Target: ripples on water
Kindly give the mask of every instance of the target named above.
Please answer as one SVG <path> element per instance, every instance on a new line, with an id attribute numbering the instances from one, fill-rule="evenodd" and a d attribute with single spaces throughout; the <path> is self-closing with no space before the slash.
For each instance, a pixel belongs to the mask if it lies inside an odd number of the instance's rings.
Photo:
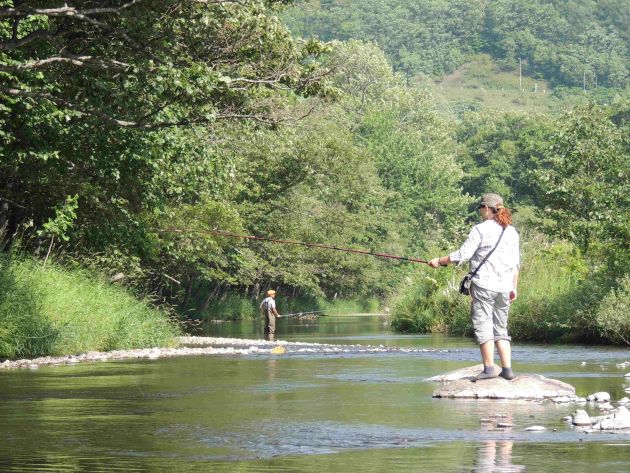
<path id="1" fill-rule="evenodd" d="M 276 356 L 264 352 L 241 355 L 185 357 L 152 361 L 121 361 L 0 373 L 0 472 L 64 471 L 217 471 L 382 472 L 417 471 L 494 473 L 517 472 L 630 472 L 630 434 L 584 434 L 561 419 L 577 407 L 550 403 L 431 399 L 434 384 L 426 381 L 428 377 L 479 362 L 478 348 L 470 339 L 399 335 L 388 332 L 379 320 L 336 321 L 331 318 L 319 326 L 280 325 L 281 339 L 324 343 L 299 352 L 300 345 L 288 346 L 287 354 Z M 513 350 L 515 369 L 556 377 L 575 385 L 580 396 L 605 389 L 618 399 L 630 382 L 622 377 L 630 368 L 619 363 L 630 360 L 628 350 L 604 347 L 516 345 Z M 546 432 L 525 432 L 526 427 L 537 424 L 548 427 Z M 241 332 L 241 338 L 252 338 L 259 326 Z M 496 428 L 497 418 L 513 424 L 513 428 Z M 480 421 L 487 417 L 494 419 L 489 425 Z M 601 414 L 592 407 L 585 406 L 593 414 Z M 236 325 L 225 329 L 240 331 Z"/>

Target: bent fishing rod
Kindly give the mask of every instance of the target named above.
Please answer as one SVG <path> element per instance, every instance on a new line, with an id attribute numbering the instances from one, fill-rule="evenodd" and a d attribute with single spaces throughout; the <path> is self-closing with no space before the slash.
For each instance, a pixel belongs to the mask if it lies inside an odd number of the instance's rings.
<path id="1" fill-rule="evenodd" d="M 266 241 L 274 243 L 294 245 L 340 251 L 351 253 L 360 254 L 397 260 L 414 263 L 428 264 L 429 261 L 421 259 L 368 251 L 355 249 L 338 247 L 333 245 L 328 245 L 316 243 L 309 243 L 292 240 L 275 239 L 257 236 L 236 234 L 220 230 L 197 230 L 189 229 L 185 230 L 173 229 L 166 229 L 165 231 L 171 233 L 183 233 L 187 232 L 209 234 L 214 235 L 253 240 Z"/>
<path id="2" fill-rule="evenodd" d="M 326 311 L 321 310 L 319 311 L 315 311 L 299 312 L 287 314 L 282 314 L 279 316 L 283 318 L 288 317 L 298 317 L 296 318 L 311 316 L 319 316 L 323 315 Z"/>

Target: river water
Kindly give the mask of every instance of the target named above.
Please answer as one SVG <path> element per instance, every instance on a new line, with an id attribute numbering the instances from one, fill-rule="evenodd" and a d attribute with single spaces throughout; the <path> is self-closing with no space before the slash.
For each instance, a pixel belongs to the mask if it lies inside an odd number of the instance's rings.
<path id="1" fill-rule="evenodd" d="M 286 319 L 279 321 L 279 339 L 351 346 L 365 345 L 390 347 L 387 351 L 367 353 L 356 349 L 281 355 L 265 354 L 187 357 L 155 360 L 113 361 L 0 372 L 0 472 L 52 471 L 277 472 L 565 472 L 630 472 L 630 433 L 585 433 L 562 420 L 579 406 L 550 403 L 432 399 L 434 384 L 425 378 L 479 362 L 478 347 L 466 338 L 393 334 L 382 317 L 344 317 L 313 320 Z M 580 396 L 607 390 L 615 401 L 622 397 L 630 382 L 623 374 L 630 372 L 628 349 L 608 347 L 514 344 L 514 371 L 537 373 L 573 384 Z M 243 338 L 259 338 L 262 333 L 259 322 L 213 324 L 206 327 L 207 335 Z M 544 432 L 529 432 L 524 429 L 537 424 L 548 428 Z M 511 429 L 496 428 L 496 422 L 512 423 Z M 593 416 L 601 414 L 594 405 L 585 407 Z M 402 348 L 428 349 L 411 351 Z"/>

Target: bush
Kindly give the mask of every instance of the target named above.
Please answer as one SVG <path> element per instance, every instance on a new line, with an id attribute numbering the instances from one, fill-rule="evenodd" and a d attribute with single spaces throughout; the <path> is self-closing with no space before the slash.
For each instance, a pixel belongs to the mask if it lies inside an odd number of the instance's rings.
<path id="1" fill-rule="evenodd" d="M 580 303 L 575 295 L 581 292 L 588 269 L 583 259 L 573 245 L 563 242 L 550 243 L 542 236 L 524 234 L 522 249 L 523 255 L 519 286 L 519 297 L 510 311 L 509 326 L 511 335 L 520 340 L 550 341 L 564 337 L 572 337 L 582 332 L 576 321 L 575 315 Z"/>
<path id="2" fill-rule="evenodd" d="M 408 286 L 404 289 L 399 297 L 393 301 L 392 318 L 392 327 L 397 331 L 428 333 L 440 332 L 458 335 L 470 334 L 472 330 L 469 314 L 470 310 L 470 303 L 468 298 L 460 296 L 458 291 L 460 276 L 464 276 L 462 271 L 436 271 L 426 268 L 421 268 L 408 282 Z"/>
<path id="3" fill-rule="evenodd" d="M 619 287 L 610 291 L 604 298 L 596 311 L 595 318 L 597 328 L 600 334 L 603 338 L 615 343 L 630 345 L 630 276 L 625 276 L 620 282 Z"/>
<path id="4" fill-rule="evenodd" d="M 522 266 L 519 285 L 519 297 L 510 311 L 509 328 L 511 335 L 520 340 L 552 340 L 584 333 L 583 327 L 575 316 L 582 303 L 575 295 L 580 293 L 587 271 L 585 263 L 573 245 L 562 242 L 551 244 L 541 235 L 523 232 L 521 236 L 522 248 Z M 428 268 L 422 268 L 410 280 L 394 303 L 392 314 L 392 325 L 397 331 L 426 333 L 443 332 L 455 335 L 472 335 L 470 317 L 470 298 L 459 295 L 458 286 L 464 271 L 450 268 L 436 271 Z"/>
<path id="5" fill-rule="evenodd" d="M 207 310 L 203 313 L 204 318 L 210 319 L 239 320 L 245 318 L 255 318 L 259 313 L 258 303 L 249 297 L 234 293 L 225 293 L 223 296 L 210 302 Z"/>

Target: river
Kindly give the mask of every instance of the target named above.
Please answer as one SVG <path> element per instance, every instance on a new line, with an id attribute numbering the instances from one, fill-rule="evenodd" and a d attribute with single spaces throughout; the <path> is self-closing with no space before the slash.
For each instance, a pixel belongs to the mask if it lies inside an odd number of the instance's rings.
<path id="1" fill-rule="evenodd" d="M 432 399 L 433 384 L 425 378 L 479 362 L 478 347 L 468 338 L 393 334 L 382 317 L 327 317 L 311 320 L 287 319 L 278 322 L 279 339 L 353 346 L 365 345 L 390 347 L 387 351 L 366 353 L 357 350 L 280 355 L 265 354 L 185 357 L 154 360 L 113 361 L 0 372 L 0 472 L 54 471 L 59 472 L 100 471 L 229 472 L 384 472 L 630 472 L 630 433 L 584 433 L 562 419 L 576 409 L 577 405 L 515 401 Z M 597 346 L 513 344 L 514 371 L 539 373 L 574 385 L 581 396 L 605 390 L 617 401 L 630 386 L 629 367 L 619 365 L 630 360 L 628 349 Z M 245 338 L 261 337 L 260 323 L 249 322 L 213 324 L 206 327 L 206 335 Z M 535 424 L 547 427 L 545 432 L 529 432 L 524 429 Z M 513 424 L 509 429 L 496 428 L 497 420 Z M 584 407 L 593 415 L 602 414 L 593 406 Z M 480 421 L 485 418 L 493 419 L 492 425 Z M 428 349 L 408 352 L 401 348 Z"/>

